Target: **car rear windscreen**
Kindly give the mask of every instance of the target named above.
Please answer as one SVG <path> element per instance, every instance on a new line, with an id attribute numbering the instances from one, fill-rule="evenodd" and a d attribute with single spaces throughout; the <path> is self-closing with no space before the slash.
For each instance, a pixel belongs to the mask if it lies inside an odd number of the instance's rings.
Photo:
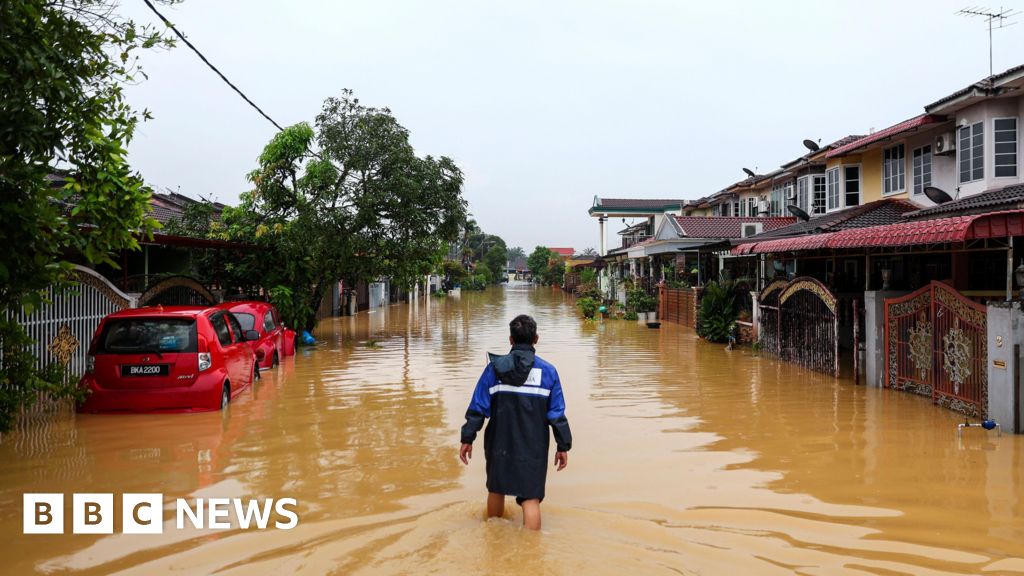
<path id="1" fill-rule="evenodd" d="M 255 319 L 254 315 L 248 313 L 236 312 L 232 312 L 238 321 L 243 331 L 254 330 L 255 324 Z"/>
<path id="2" fill-rule="evenodd" d="M 171 318 L 124 318 L 109 320 L 99 341 L 97 353 L 116 354 L 128 354 L 152 352 L 165 353 L 197 352 L 196 323 L 194 319 Z"/>

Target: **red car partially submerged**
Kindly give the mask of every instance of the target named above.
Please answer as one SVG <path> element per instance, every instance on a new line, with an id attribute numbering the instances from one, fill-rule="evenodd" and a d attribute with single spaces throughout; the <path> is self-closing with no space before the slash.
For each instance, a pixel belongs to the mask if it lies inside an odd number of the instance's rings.
<path id="1" fill-rule="evenodd" d="M 80 382 L 89 392 L 80 412 L 208 411 L 221 409 L 258 378 L 258 366 L 250 341 L 259 338 L 255 331 L 245 331 L 235 315 L 224 309 L 192 306 L 167 306 L 124 310 L 107 316 L 99 325 L 91 341 L 87 369 Z"/>
<path id="2" fill-rule="evenodd" d="M 257 301 L 239 301 L 220 304 L 218 308 L 229 311 L 237 318 L 244 330 L 253 330 L 257 332 L 259 337 L 251 343 L 258 363 L 261 369 L 268 369 L 277 365 L 284 356 L 294 354 L 294 332 L 285 328 L 275 307 L 269 303 Z"/>

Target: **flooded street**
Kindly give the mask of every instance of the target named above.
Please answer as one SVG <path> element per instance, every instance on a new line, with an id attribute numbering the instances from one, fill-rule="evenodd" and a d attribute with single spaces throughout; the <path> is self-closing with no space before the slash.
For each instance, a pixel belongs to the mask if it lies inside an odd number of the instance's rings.
<path id="1" fill-rule="evenodd" d="M 927 399 L 858 386 L 739 350 L 730 352 L 699 340 L 691 330 L 668 324 L 654 331 L 632 322 L 585 323 L 576 316 L 571 299 L 556 290 L 521 287 L 490 290 L 325 321 L 317 330 L 319 344 L 269 372 L 224 413 L 61 418 L 2 440 L 0 544 L 7 574 L 48 573 L 105 574 L 530 574 L 962 574 L 1024 572 L 1024 438 L 969 429 L 957 440 L 958 415 L 933 407 Z M 458 430 L 486 353 L 507 350 L 508 321 L 519 312 L 534 315 L 539 327 L 538 354 L 559 368 L 575 442 L 566 471 L 549 473 L 542 534 L 523 532 L 518 506 L 507 506 L 507 519 L 484 521 L 484 469 L 481 442 L 469 468 L 458 463 Z M 21 535 L 21 499 L 24 492 L 163 493 L 169 507 L 164 520 L 173 527 L 173 499 L 215 496 L 297 498 L 300 523 L 294 530 L 165 531 L 164 535 Z"/>

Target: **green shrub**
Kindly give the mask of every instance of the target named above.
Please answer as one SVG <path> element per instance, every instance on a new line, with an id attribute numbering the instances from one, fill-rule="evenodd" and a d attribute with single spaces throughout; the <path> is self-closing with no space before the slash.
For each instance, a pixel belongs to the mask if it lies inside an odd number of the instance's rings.
<path id="1" fill-rule="evenodd" d="M 736 314 L 733 306 L 735 298 L 730 287 L 714 282 L 705 285 L 700 305 L 698 333 L 707 340 L 713 342 L 726 342 L 733 335 L 735 328 Z"/>
<path id="2" fill-rule="evenodd" d="M 649 295 L 642 289 L 631 289 L 627 295 L 627 306 L 631 311 L 639 313 L 652 312 L 656 310 L 657 304 L 657 300 L 654 296 Z"/>
<path id="3" fill-rule="evenodd" d="M 584 298 L 590 298 L 599 302 L 603 299 L 602 294 L 596 282 L 591 282 L 587 283 L 581 283 L 576 289 L 577 296 Z"/>
<path id="4" fill-rule="evenodd" d="M 576 305 L 584 317 L 590 319 L 594 318 L 597 312 L 600 302 L 588 297 L 585 297 L 577 299 Z"/>
<path id="5" fill-rule="evenodd" d="M 633 311 L 630 311 L 626 312 L 623 318 L 628 321 L 637 321 L 639 317 L 637 313 Z"/>
<path id="6" fill-rule="evenodd" d="M 592 268 L 584 268 L 580 274 L 580 280 L 581 284 L 587 284 L 594 283 L 596 278 L 596 270 Z"/>
<path id="7" fill-rule="evenodd" d="M 485 290 L 489 282 L 489 278 L 487 274 L 478 273 L 468 278 L 462 285 L 462 289 L 469 291 L 481 291 Z"/>

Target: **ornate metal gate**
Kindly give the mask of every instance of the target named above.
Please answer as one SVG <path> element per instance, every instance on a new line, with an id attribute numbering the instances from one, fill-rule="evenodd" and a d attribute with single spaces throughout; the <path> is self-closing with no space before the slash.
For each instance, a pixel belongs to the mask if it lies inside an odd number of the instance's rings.
<path id="1" fill-rule="evenodd" d="M 217 303 L 217 298 L 204 286 L 194 279 L 186 276 L 170 276 L 152 285 L 139 296 L 138 306 L 169 305 L 211 305 Z"/>
<path id="2" fill-rule="evenodd" d="M 948 285 L 935 281 L 909 295 L 885 300 L 885 333 L 886 387 L 903 390 L 930 397 L 939 405 L 972 417 L 985 417 L 987 410 L 987 315 L 985 307 L 964 297 Z"/>
<path id="3" fill-rule="evenodd" d="M 45 292 L 46 304 L 28 314 L 23 310 L 12 316 L 35 342 L 33 351 L 40 370 L 54 360 L 66 367 L 68 375 L 73 378 L 84 372 L 89 343 L 98 324 L 106 315 L 135 305 L 135 301 L 128 295 L 122 292 L 102 276 L 87 268 L 76 266 L 72 273 L 72 280 L 78 285 L 62 292 L 50 286 Z"/>
<path id="4" fill-rule="evenodd" d="M 769 284 L 760 292 L 758 300 L 759 314 L 759 323 L 758 332 L 760 344 L 762 349 L 776 355 L 779 353 L 779 297 L 788 282 L 783 280 L 775 280 Z"/>
<path id="5" fill-rule="evenodd" d="M 811 277 L 800 277 L 788 282 L 776 281 L 770 284 L 763 290 L 759 299 L 759 333 L 762 349 L 783 359 L 817 371 L 839 376 L 837 300 L 824 285 Z"/>

